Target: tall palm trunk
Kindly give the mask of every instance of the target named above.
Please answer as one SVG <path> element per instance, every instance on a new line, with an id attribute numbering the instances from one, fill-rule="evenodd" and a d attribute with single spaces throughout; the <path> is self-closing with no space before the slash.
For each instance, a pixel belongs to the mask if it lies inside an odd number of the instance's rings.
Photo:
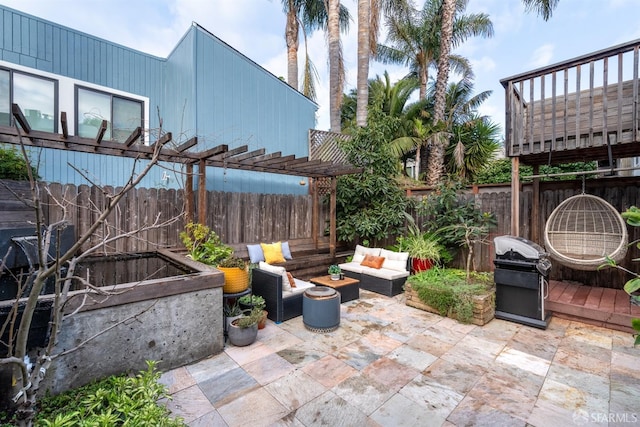
<path id="1" fill-rule="evenodd" d="M 455 12 L 455 0 L 443 0 L 443 9 L 439 59 L 435 93 L 434 120 L 435 125 L 444 120 L 446 99 L 446 91 L 450 65 L 449 58 L 452 43 L 453 23 Z M 448 139 L 446 131 L 436 133 L 431 143 L 431 150 L 428 161 L 427 180 L 427 185 L 436 185 L 444 174 L 444 166 L 445 150 L 448 143 Z"/>
<path id="2" fill-rule="evenodd" d="M 341 132 L 341 105 L 343 93 L 343 74 L 340 41 L 340 31 L 339 20 L 340 0 L 325 0 L 325 4 L 328 4 L 329 58 L 330 82 L 330 99 L 329 103 L 330 113 L 330 127 L 332 132 Z"/>
<path id="3" fill-rule="evenodd" d="M 371 26 L 371 7 L 370 0 L 358 0 L 358 37 L 357 92 L 356 125 L 365 127 L 367 123 L 368 91 L 369 60 L 371 52 L 370 40 Z"/>
<path id="4" fill-rule="evenodd" d="M 287 20 L 285 32 L 285 36 L 287 48 L 287 81 L 290 86 L 297 90 L 298 88 L 298 65 L 297 56 L 299 45 L 299 24 L 296 13 L 296 9 L 294 7 L 290 6 L 287 16 Z"/>

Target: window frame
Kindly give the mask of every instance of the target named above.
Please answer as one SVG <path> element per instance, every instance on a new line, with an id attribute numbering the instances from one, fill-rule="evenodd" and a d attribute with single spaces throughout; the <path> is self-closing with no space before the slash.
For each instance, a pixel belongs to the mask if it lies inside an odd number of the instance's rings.
<path id="1" fill-rule="evenodd" d="M 59 99 L 59 80 L 54 78 L 47 77 L 37 74 L 25 71 L 13 69 L 11 68 L 0 66 L 0 70 L 9 72 L 9 109 L 10 125 L 11 127 L 15 126 L 15 118 L 12 111 L 12 106 L 14 103 L 14 74 L 18 74 L 47 81 L 53 83 L 53 133 L 58 133 Z M 24 114 L 23 106 L 20 107 Z"/>
<path id="2" fill-rule="evenodd" d="M 125 142 L 123 141 L 117 141 L 113 139 L 114 133 L 113 125 L 114 119 L 114 98 L 134 102 L 140 106 L 140 119 L 139 126 L 144 130 L 145 114 L 145 101 L 140 99 L 124 96 L 107 91 L 79 84 L 74 84 L 74 104 L 75 114 L 74 119 L 75 125 L 74 134 L 80 137 L 79 132 L 80 121 L 79 118 L 79 95 L 81 90 L 82 90 L 108 96 L 109 97 L 110 117 L 109 125 L 111 129 L 111 136 L 110 140 L 117 142 Z M 141 142 L 144 142 L 144 131 L 140 137 Z M 90 137 L 82 137 L 85 138 L 92 138 Z"/>

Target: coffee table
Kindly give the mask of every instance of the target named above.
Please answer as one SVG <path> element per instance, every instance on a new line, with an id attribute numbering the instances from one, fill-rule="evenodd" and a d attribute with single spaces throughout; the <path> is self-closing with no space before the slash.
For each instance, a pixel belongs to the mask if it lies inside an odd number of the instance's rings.
<path id="1" fill-rule="evenodd" d="M 359 280 L 348 277 L 345 277 L 340 280 L 332 280 L 330 274 L 325 276 L 315 277 L 310 279 L 311 283 L 322 286 L 326 286 L 334 289 L 340 293 L 341 297 L 341 303 L 347 302 L 352 300 L 359 299 Z"/>

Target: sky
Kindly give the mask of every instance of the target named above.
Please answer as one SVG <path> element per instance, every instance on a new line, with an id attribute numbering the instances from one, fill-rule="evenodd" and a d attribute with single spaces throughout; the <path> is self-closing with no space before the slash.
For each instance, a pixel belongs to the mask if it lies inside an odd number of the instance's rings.
<path id="1" fill-rule="evenodd" d="M 167 57 L 194 21 L 276 76 L 286 77 L 286 46 L 284 38 L 285 18 L 280 0 L 0 0 L 4 5 L 59 24 L 129 47 L 161 57 Z M 487 13 L 493 23 L 495 35 L 491 39 L 471 38 L 453 52 L 470 59 L 475 76 L 475 92 L 492 91 L 490 98 L 478 110 L 504 128 L 504 91 L 499 80 L 515 75 L 640 38 L 638 15 L 639 0 L 561 0 L 550 19 L 545 21 L 534 13 L 525 13 L 521 0 L 469 0 L 466 13 Z M 318 98 L 317 129 L 329 130 L 329 82 L 326 37 L 318 31 L 308 38 L 308 51 L 321 79 L 317 87 Z M 348 34 L 341 35 L 347 76 L 345 92 L 355 88 L 357 73 L 357 0 L 342 0 L 342 4 L 350 9 L 353 19 Z M 409 73 L 405 67 L 371 62 L 369 77 L 382 76 L 386 69 L 393 83 Z M 384 43 L 386 37 L 382 33 L 379 40 Z"/>

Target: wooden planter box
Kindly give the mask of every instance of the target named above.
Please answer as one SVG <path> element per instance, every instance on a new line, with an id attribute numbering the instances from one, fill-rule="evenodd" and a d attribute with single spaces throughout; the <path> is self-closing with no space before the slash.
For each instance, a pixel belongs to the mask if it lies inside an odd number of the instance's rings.
<path id="1" fill-rule="evenodd" d="M 495 291 L 484 295 L 473 296 L 474 301 L 473 318 L 471 323 L 481 326 L 489 322 L 494 318 L 495 310 Z M 440 314 L 438 310 L 423 302 L 419 297 L 416 291 L 414 291 L 409 283 L 405 283 L 405 293 L 406 305 L 436 314 Z"/>

